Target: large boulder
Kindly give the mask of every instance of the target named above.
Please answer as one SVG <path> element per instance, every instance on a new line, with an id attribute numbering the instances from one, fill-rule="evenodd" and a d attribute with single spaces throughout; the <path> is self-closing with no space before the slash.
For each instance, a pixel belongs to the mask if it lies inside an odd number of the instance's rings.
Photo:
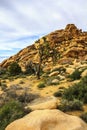
<path id="1" fill-rule="evenodd" d="M 83 122 L 79 117 L 68 115 L 58 110 L 54 109 L 55 110 L 37 110 L 32 112 L 24 117 L 20 119 L 15 121 L 9 125 L 7 127 L 5 130 L 87 130 L 87 126 L 86 123 Z"/>

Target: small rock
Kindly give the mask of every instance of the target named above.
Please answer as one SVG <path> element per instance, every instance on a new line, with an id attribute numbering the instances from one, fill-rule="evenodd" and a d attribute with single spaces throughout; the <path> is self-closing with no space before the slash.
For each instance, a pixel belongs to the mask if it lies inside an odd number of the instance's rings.
<path id="1" fill-rule="evenodd" d="M 76 70 L 73 68 L 66 68 L 66 73 L 71 74 Z"/>
<path id="2" fill-rule="evenodd" d="M 51 73 L 50 72 L 49 77 L 53 76 L 57 76 L 59 73 L 59 71 L 55 71 Z"/>
<path id="3" fill-rule="evenodd" d="M 53 81 L 52 79 L 52 83 L 56 84 L 60 82 L 59 81 L 58 79 L 54 79 Z"/>

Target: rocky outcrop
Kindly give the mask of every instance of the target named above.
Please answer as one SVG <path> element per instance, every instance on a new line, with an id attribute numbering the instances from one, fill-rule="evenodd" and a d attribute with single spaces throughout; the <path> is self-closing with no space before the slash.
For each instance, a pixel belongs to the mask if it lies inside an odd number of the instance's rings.
<path id="1" fill-rule="evenodd" d="M 39 61 L 38 49 L 40 45 L 45 45 L 45 47 L 47 46 L 46 43 L 50 45 L 51 50 L 46 51 L 49 52 L 49 55 L 46 56 L 50 57 L 48 59 L 45 55 L 44 61 L 43 59 L 44 71 L 45 69 L 46 71 L 45 66 L 47 67 L 53 62 L 52 60 L 54 59 L 54 55 L 56 55 L 56 62 L 58 62 L 58 64 L 72 64 L 73 60 L 76 59 L 80 60 L 81 61 L 87 60 L 87 32 L 82 32 L 82 30 L 77 28 L 74 24 L 69 24 L 64 28 L 66 29 L 58 30 L 57 30 L 45 36 L 38 40 L 32 45 L 25 48 L 15 55 L 4 61 L 0 64 L 0 68 L 1 67 L 7 68 L 13 61 L 17 61 L 22 68 L 23 69 L 25 69 L 26 64 L 30 62 L 31 60 L 34 63 L 38 63 Z M 53 50 L 55 50 L 55 53 L 57 54 L 54 54 Z M 47 50 L 49 48 L 48 46 Z M 53 54 L 53 58 L 52 56 Z"/>
<path id="2" fill-rule="evenodd" d="M 54 109 L 55 110 L 37 110 L 33 112 L 32 112 L 24 117 L 20 119 L 15 121 L 9 125 L 7 127 L 5 130 L 87 130 L 87 125 L 79 118 L 75 116 L 69 115 L 66 114 L 58 110 Z"/>

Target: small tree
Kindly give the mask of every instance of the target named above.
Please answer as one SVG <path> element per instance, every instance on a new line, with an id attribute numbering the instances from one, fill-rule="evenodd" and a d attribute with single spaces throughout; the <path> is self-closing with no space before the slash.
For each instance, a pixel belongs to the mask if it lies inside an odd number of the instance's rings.
<path id="1" fill-rule="evenodd" d="M 21 68 L 17 62 L 12 62 L 14 63 L 10 64 L 9 68 L 8 66 L 8 71 L 10 75 L 17 75 L 22 72 L 21 69 Z"/>

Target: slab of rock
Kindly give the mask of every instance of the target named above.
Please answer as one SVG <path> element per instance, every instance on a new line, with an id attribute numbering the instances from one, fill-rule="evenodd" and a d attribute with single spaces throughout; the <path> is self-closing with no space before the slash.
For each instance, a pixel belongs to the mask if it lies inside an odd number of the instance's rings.
<path id="1" fill-rule="evenodd" d="M 29 105 L 24 108 L 27 109 L 28 109 L 28 108 L 32 110 L 36 110 L 49 109 L 56 109 L 58 105 L 58 102 L 56 97 L 50 96 L 52 97 L 40 98 L 36 99 L 29 104 L 27 104 Z"/>
<path id="2" fill-rule="evenodd" d="M 68 115 L 58 110 L 54 109 L 55 110 L 37 110 L 32 112 L 24 117 L 20 119 L 15 121 L 9 125 L 7 126 L 5 130 L 87 130 L 87 124 L 85 123 L 78 117 L 70 115 Z"/>
<path id="3" fill-rule="evenodd" d="M 53 76 L 57 76 L 59 73 L 59 71 L 53 71 L 55 72 L 51 72 L 49 75 L 49 77 Z"/>

